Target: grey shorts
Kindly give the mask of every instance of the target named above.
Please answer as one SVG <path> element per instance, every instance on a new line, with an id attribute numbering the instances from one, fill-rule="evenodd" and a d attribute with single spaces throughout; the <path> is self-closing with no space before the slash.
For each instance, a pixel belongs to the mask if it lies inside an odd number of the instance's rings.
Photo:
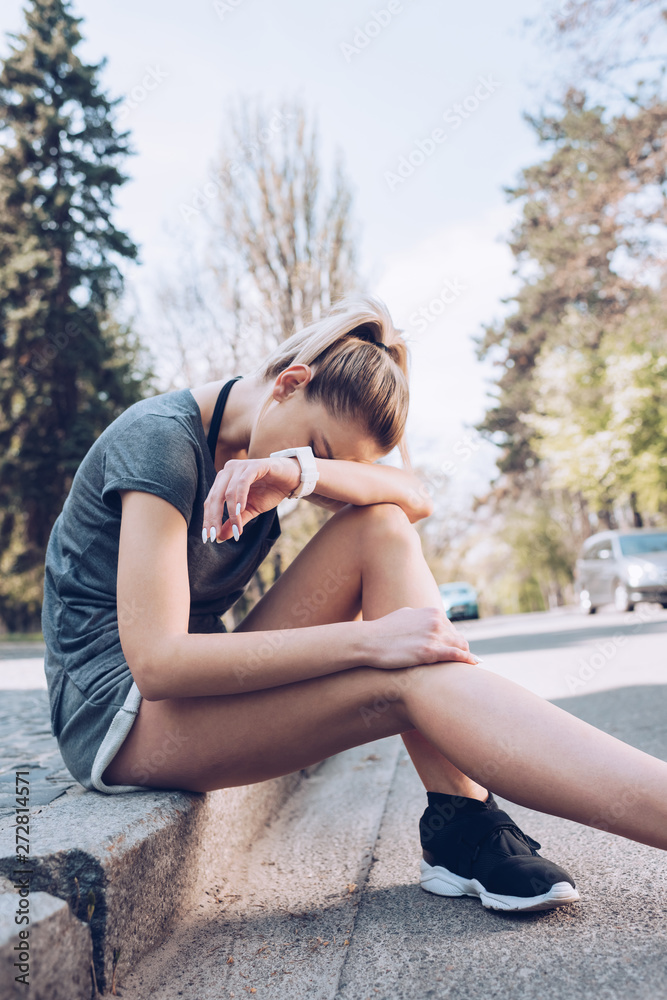
<path id="1" fill-rule="evenodd" d="M 136 791 L 155 790 L 151 785 L 109 785 L 102 780 L 102 775 L 119 750 L 130 731 L 139 711 L 142 697 L 119 648 L 117 655 L 110 652 L 107 665 L 82 675 L 87 688 L 83 691 L 62 665 L 57 652 L 51 659 L 48 648 L 45 665 L 51 705 L 52 732 L 56 736 L 62 757 L 73 777 L 86 788 L 110 794 Z M 216 614 L 202 616 L 191 624 L 191 629 L 209 632 L 227 632 L 226 627 Z"/>
<path id="2" fill-rule="evenodd" d="M 149 790 L 147 785 L 109 785 L 102 781 L 103 773 L 120 748 L 137 716 L 142 697 L 134 680 L 122 704 L 100 704 L 89 701 L 66 672 L 63 678 L 57 721 L 59 731 L 58 740 L 59 748 L 64 761 L 73 777 L 87 789 L 100 791 L 108 794 Z"/>

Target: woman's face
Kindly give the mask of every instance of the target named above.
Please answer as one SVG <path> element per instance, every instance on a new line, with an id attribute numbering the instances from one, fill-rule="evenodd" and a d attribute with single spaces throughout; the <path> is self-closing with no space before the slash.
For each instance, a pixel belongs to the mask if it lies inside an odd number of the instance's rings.
<path id="1" fill-rule="evenodd" d="M 274 382 L 273 397 L 261 419 L 253 427 L 248 452 L 248 458 L 266 457 L 272 452 L 287 448 L 310 445 L 316 458 L 343 460 L 372 463 L 385 454 L 368 436 L 364 429 L 348 421 L 334 418 L 321 402 L 306 402 L 304 389 L 312 374 L 309 366 L 299 364 L 286 369 Z"/>

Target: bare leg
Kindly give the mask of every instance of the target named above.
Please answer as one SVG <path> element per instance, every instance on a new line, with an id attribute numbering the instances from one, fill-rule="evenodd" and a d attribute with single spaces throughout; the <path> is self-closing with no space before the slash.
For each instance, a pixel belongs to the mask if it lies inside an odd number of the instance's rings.
<path id="1" fill-rule="evenodd" d="M 588 725 L 515 684 L 478 667 L 454 662 L 414 666 L 391 672 L 363 666 L 294 684 L 238 695 L 143 702 L 130 735 L 105 774 L 106 781 L 203 790 L 253 782 L 292 771 L 342 750 L 383 736 L 415 729 L 452 764 L 480 783 L 493 776 L 493 788 L 514 802 L 597 827 L 667 850 L 667 764 Z M 371 600 L 368 576 L 382 547 L 391 551 L 383 572 L 397 580 L 405 571 L 405 558 L 417 559 L 413 528 L 396 505 L 380 504 L 365 508 L 343 508 L 324 525 L 239 627 L 244 630 L 294 627 L 306 601 L 321 589 L 324 599 L 317 611 L 323 621 L 350 620 L 358 614 L 364 572 L 366 604 Z M 156 763 L 155 756 L 171 731 L 181 734 L 182 746 Z M 331 574 L 341 582 L 325 593 L 324 584 Z M 315 624 L 311 616 L 301 624 Z"/>
<path id="2" fill-rule="evenodd" d="M 421 733 L 416 729 L 401 732 L 401 736 L 418 774 L 426 790 L 473 798 L 485 801 L 488 795 L 488 789 L 479 783 L 474 781 L 461 771 L 449 760 Z"/>
<path id="3" fill-rule="evenodd" d="M 256 781 L 295 770 L 345 749 L 400 732 L 422 781 L 429 790 L 485 799 L 488 791 L 468 778 L 413 728 L 400 704 L 370 723 L 358 711 L 378 685 L 388 681 L 387 672 L 360 668 L 297 684 L 231 696 L 173 699 L 151 703 L 143 701 L 131 732 L 103 776 L 109 783 L 134 783 L 205 790 Z M 392 503 L 360 507 L 349 506 L 331 517 L 235 630 L 260 631 L 310 626 L 358 618 L 363 617 L 378 617 L 400 606 L 441 606 L 437 587 L 424 559 L 418 534 L 402 510 Z M 399 580 L 392 596 L 386 581 Z"/>
<path id="4" fill-rule="evenodd" d="M 442 602 L 436 582 L 423 556 L 418 534 L 414 532 L 406 532 L 404 550 L 388 550 L 380 532 L 375 532 L 374 526 L 370 526 L 366 534 L 367 548 L 362 570 L 363 588 L 363 619 L 377 619 L 400 607 L 442 607 Z M 487 788 L 471 779 L 454 765 L 416 728 L 400 734 L 426 790 L 485 800 L 488 793 Z M 389 572 L 386 558 L 378 558 L 384 552 L 389 555 Z"/>
<path id="5" fill-rule="evenodd" d="M 667 764 L 600 731 L 515 684 L 480 668 L 461 663 L 413 668 L 401 694 L 416 729 L 401 734 L 407 748 L 427 789 L 475 797 L 486 798 L 485 783 L 513 802 L 608 830 L 667 850 Z M 414 536 L 406 533 L 406 550 L 389 574 L 373 555 L 383 543 L 379 531 L 383 526 L 376 521 L 368 527 L 368 540 L 372 542 L 363 566 L 363 618 L 377 618 L 400 606 L 440 606 L 438 589 L 424 559 L 407 557 Z"/>
<path id="6" fill-rule="evenodd" d="M 410 668 L 403 695 L 409 714 L 418 729 L 454 763 L 476 778 L 485 779 L 493 773 L 493 789 L 503 796 L 522 805 L 610 831 L 627 838 L 667 850 L 667 763 L 636 749 L 582 721 L 519 686 L 481 668 L 458 662 Z"/>

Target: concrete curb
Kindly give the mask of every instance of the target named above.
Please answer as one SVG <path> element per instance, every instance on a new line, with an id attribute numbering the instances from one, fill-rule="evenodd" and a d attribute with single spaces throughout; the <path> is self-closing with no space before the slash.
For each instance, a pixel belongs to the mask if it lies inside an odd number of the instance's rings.
<path id="1" fill-rule="evenodd" d="M 50 983 L 49 1000 L 54 1000 L 52 969 L 71 967 L 69 1000 L 91 996 L 90 946 L 99 992 L 110 990 L 115 964 L 117 977 L 128 971 L 143 955 L 165 939 L 180 908 L 191 900 L 203 856 L 224 867 L 236 851 L 245 848 L 303 781 L 319 764 L 270 781 L 207 793 L 150 790 L 112 795 L 89 791 L 78 785 L 51 803 L 30 809 L 30 865 L 19 866 L 30 870 L 31 964 L 31 996 L 40 997 L 36 979 Z M 10 816 L 0 822 L 0 874 L 11 881 L 17 868 L 14 821 Z M 0 947 L 12 948 L 19 942 L 18 927 L 12 928 L 13 915 L 1 921 Z M 0 898 L 0 916 L 15 909 L 6 891 Z M 88 984 L 81 993 L 76 983 L 83 967 L 87 968 Z M 0 981 L 0 995 L 12 997 Z M 56 903 L 59 899 L 68 905 L 69 914 Z"/>
<path id="2" fill-rule="evenodd" d="M 326 760 L 319 772 L 303 782 L 272 822 L 220 871 L 216 854 L 201 853 L 201 878 L 191 905 L 184 907 L 170 936 L 118 983 L 124 1000 L 218 1000 L 222 997 L 255 995 L 290 1000 L 333 998 L 354 930 L 356 915 L 377 847 L 377 838 L 400 755 L 410 760 L 397 735 L 350 748 Z M 415 864 L 409 882 L 416 883 L 419 857 L 415 818 L 413 825 Z M 369 994 L 359 992 L 354 1000 L 364 1000 Z"/>
<path id="3" fill-rule="evenodd" d="M 0 895 L 0 987 L 2 1000 L 13 1000 L 26 996 L 26 982 L 31 1000 L 89 1000 L 92 987 L 92 943 L 89 927 L 74 917 L 66 903 L 43 892 L 31 893 L 29 937 L 25 937 L 25 927 L 17 927 L 15 922 L 18 894 L 11 890 Z M 19 938 L 18 931 L 24 931 L 24 939 Z M 24 982 L 16 979 L 22 976 L 26 976 Z"/>

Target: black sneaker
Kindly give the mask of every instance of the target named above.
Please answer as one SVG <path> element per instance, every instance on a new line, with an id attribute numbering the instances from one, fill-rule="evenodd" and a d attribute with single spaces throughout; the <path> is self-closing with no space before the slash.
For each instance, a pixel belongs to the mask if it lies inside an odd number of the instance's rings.
<path id="1" fill-rule="evenodd" d="M 478 896 L 484 907 L 504 911 L 527 911 L 548 909 L 579 900 L 574 881 L 562 868 L 539 855 L 537 851 L 541 845 L 521 831 L 506 812 L 500 810 L 491 793 L 486 802 L 442 793 L 427 792 L 428 805 L 420 821 L 420 836 L 423 854 L 420 864 L 420 885 L 427 891 L 444 896 Z"/>

